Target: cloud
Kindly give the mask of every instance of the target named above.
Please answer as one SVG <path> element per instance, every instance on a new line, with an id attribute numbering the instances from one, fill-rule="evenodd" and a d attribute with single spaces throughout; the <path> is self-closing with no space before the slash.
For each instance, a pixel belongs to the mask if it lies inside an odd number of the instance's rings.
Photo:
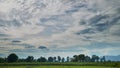
<path id="1" fill-rule="evenodd" d="M 61 29 L 62 27 L 62 30 L 59 30 L 55 28 L 57 27 L 53 27 L 55 26 L 59 27 L 56 25 L 58 24 L 54 24 L 55 25 L 50 27 L 47 26 L 44 31 L 39 34 L 45 35 L 46 34 L 50 34 L 50 36 L 52 35 L 52 37 L 48 37 L 46 39 L 44 36 L 44 42 L 45 40 L 48 44 L 46 45 L 55 44 L 62 46 L 66 45 L 70 46 L 71 42 L 73 44 L 71 45 L 80 44 L 82 42 L 83 42 L 82 44 L 83 46 L 86 41 L 88 42 L 86 43 L 91 43 L 91 41 L 94 42 L 94 41 L 98 42 L 102 40 L 105 41 L 104 38 L 102 39 L 106 34 L 105 34 L 107 30 L 107 29 L 112 28 L 113 24 L 118 23 L 116 22 L 115 21 L 119 21 L 119 17 L 115 15 L 119 13 L 115 13 L 114 8 L 113 10 L 108 7 L 109 4 L 105 1 L 104 7 L 102 6 L 103 7 L 98 6 L 104 1 L 100 1 L 100 2 L 97 6 L 96 2 L 97 3 L 99 2 L 93 1 L 93 3 L 91 3 L 92 1 L 88 4 L 92 6 L 91 7 L 95 7 L 93 6 L 92 5 L 96 4 L 96 7 L 98 7 L 96 10 L 96 12 L 92 11 L 89 12 L 90 7 L 84 9 L 79 10 L 81 11 L 71 12 L 72 15 L 67 15 L 70 16 L 72 19 L 73 17 L 73 22 L 72 26 L 70 26 L 63 31 L 62 31 L 65 27 L 63 26 L 66 22 L 64 24 L 64 19 L 61 19 L 61 17 L 66 19 L 71 20 L 67 17 L 64 17 L 64 14 L 63 16 L 57 15 L 53 16 L 55 15 L 49 17 L 49 16 L 46 18 L 41 18 L 42 22 L 46 23 L 50 21 L 57 23 L 58 22 L 62 23 L 63 20 L 63 22 L 62 26 L 60 26 Z M 80 34 L 81 32 L 81 35 L 77 36 L 73 34 L 78 33 L 78 30 Z M 86 24 L 78 25 L 79 24 L 78 22 L 82 23 L 81 22 L 81 21 L 85 21 L 83 22 Z M 108 8 L 109 9 L 104 10 L 104 9 L 105 5 L 107 9 Z M 72 8 L 76 8 L 77 7 L 73 7 L 75 5 L 72 5 L 72 7 Z M 80 9 L 82 7 L 79 7 L 76 9 Z M 42 41 L 42 44 L 44 44 L 43 41 L 41 40 L 38 41 Z M 66 12 L 68 10 L 70 10 L 68 9 L 66 10 L 64 11 Z M 86 19 L 81 18 L 81 17 L 82 16 Z M 113 5 L 110 7 L 114 7 Z M 71 4 L 72 3 L 69 3 L 67 4 Z M 92 9 L 90 10 L 94 10 L 95 9 Z M 100 38 L 101 40 L 97 39 Z M 55 30 L 55 32 L 52 31 Z M 51 39 L 49 40 L 48 38 L 49 38 Z M 97 10 L 98 9 L 100 9 L 100 10 Z M 86 14 L 83 13 L 88 13 Z M 112 23 L 114 22 L 115 22 L 116 23 Z M 100 36 L 98 37 L 95 36 Z M 87 39 L 89 38 L 90 40 Z M 84 8 L 83 6 L 82 8 Z M 89 13 L 89 17 L 88 15 Z M 111 36 L 110 34 L 109 36 Z M 37 39 L 39 39 L 38 37 Z M 116 41 L 115 39 L 114 41 Z M 82 15 L 81 14 L 84 14 Z M 61 25 L 59 24 L 58 25 Z M 61 31 L 63 32 L 60 32 Z"/>
<path id="2" fill-rule="evenodd" d="M 7 55 L 3 54 L 0 54 L 1 57 L 5 57 Z"/>
<path id="3" fill-rule="evenodd" d="M 4 44 L 6 48 L 4 49 L 10 48 L 10 50 L 14 49 L 12 52 L 17 52 L 15 49 L 20 49 L 17 47 L 21 47 L 24 51 L 24 49 L 28 49 L 28 53 L 30 49 L 34 50 L 40 46 L 40 45 L 44 45 L 44 46 L 54 50 L 54 47 L 58 49 L 59 49 L 58 52 L 63 51 L 69 52 L 73 51 L 77 53 L 76 51 L 78 51 L 83 52 L 88 54 L 89 50 L 88 48 L 87 50 L 87 45 L 89 48 L 94 43 L 100 43 L 96 45 L 98 45 L 105 42 L 108 43 L 119 43 L 120 39 L 119 40 L 120 32 L 120 27 L 119 29 L 120 23 L 120 16 L 119 12 L 120 6 L 119 8 L 120 1 L 116 0 L 89 0 L 62 0 L 14 0 L 8 1 L 10 0 L 3 0 L 5 1 L 0 1 L 0 27 L 0 38 L 2 42 L 0 42 L 2 48 L 2 44 Z M 22 42 L 15 44 L 15 42 L 11 43 L 12 40 L 19 40 Z M 92 48 L 99 48 L 99 46 L 94 47 L 94 44 Z M 71 49 L 68 47 L 75 47 L 75 49 Z M 77 49 L 77 47 L 81 47 L 84 49 Z M 16 48 L 12 48 L 13 43 L 15 47 Z M 107 53 L 108 52 L 110 48 L 106 47 L 108 49 Z M 5 41 L 4 39 L 9 39 Z M 62 48 L 66 48 L 64 49 L 62 51 Z M 97 51 L 100 52 L 100 51 L 101 50 Z M 69 48 L 68 50 L 66 49 Z"/>

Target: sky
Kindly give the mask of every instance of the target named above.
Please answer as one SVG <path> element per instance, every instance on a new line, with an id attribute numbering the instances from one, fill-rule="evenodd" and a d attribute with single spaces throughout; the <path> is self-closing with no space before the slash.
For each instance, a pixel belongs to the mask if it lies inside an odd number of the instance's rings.
<path id="1" fill-rule="evenodd" d="M 68 56 L 79 55 L 77 54 L 93 55 L 93 54 L 101 56 L 104 55 L 120 55 L 120 8 L 119 3 L 120 5 L 120 0 L 0 0 L 0 56 L 9 56 L 7 55 L 11 53 L 15 53 L 20 57 L 26 57 L 29 55 L 31 55 L 37 58 L 41 56 L 47 57 L 50 56 L 57 56 L 59 55 L 64 57 Z"/>

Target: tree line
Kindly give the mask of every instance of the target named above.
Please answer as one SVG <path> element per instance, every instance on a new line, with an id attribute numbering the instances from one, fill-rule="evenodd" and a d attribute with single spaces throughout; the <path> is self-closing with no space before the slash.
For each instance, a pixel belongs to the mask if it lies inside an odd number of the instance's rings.
<path id="1" fill-rule="evenodd" d="M 22 58 L 24 59 L 19 58 L 15 53 L 13 53 L 9 54 L 6 58 L 2 58 L 2 56 L 0 59 L 0 63 L 9 62 L 7 63 L 16 62 L 106 62 L 105 57 L 106 56 L 100 57 L 96 55 L 92 55 L 90 58 L 90 56 L 86 56 L 85 54 L 74 55 L 74 56 L 70 58 L 69 56 L 65 58 L 65 57 L 58 56 L 56 57 L 47 57 L 49 58 L 43 57 L 41 56 L 40 58 L 36 59 L 32 56 L 28 56 L 27 58 Z"/>

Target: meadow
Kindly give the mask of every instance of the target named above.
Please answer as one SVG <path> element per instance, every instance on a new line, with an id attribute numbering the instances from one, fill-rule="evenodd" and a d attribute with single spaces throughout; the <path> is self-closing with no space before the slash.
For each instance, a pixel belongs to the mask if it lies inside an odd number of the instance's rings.
<path id="1" fill-rule="evenodd" d="M 24 63 L 26 62 L 22 63 L 21 62 L 19 63 L 2 63 L 0 64 L 0 68 L 120 68 L 120 62 L 97 62 L 99 63 L 95 62 L 89 62 L 91 63 L 87 62 L 81 62 L 83 63 L 79 62 L 81 63 L 77 62 L 70 62 L 60 63 L 56 62 L 50 63 L 49 62 L 41 63 L 36 62 L 35 64 L 35 62 L 31 63 L 33 62 L 29 63 L 31 62 L 27 63 L 28 62 Z"/>
<path id="2" fill-rule="evenodd" d="M 110 67 L 98 66 L 4 66 L 0 67 L 1 68 L 117 68 L 115 67 Z"/>

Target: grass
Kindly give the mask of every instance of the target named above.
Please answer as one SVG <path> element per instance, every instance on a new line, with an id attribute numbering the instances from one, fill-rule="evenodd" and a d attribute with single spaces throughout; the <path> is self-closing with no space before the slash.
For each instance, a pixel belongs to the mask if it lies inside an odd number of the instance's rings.
<path id="1" fill-rule="evenodd" d="M 98 66 L 4 66 L 0 67 L 1 68 L 110 68 L 112 67 L 108 67 Z"/>
<path id="2" fill-rule="evenodd" d="M 85 62 L 80 63 L 82 62 L 67 62 L 63 63 L 55 62 L 52 63 L 48 62 L 43 63 L 35 62 L 26 62 L 20 63 L 22 62 L 18 62 L 16 63 L 0 63 L 0 68 L 120 68 L 120 62 L 89 62 L 91 63 Z"/>

